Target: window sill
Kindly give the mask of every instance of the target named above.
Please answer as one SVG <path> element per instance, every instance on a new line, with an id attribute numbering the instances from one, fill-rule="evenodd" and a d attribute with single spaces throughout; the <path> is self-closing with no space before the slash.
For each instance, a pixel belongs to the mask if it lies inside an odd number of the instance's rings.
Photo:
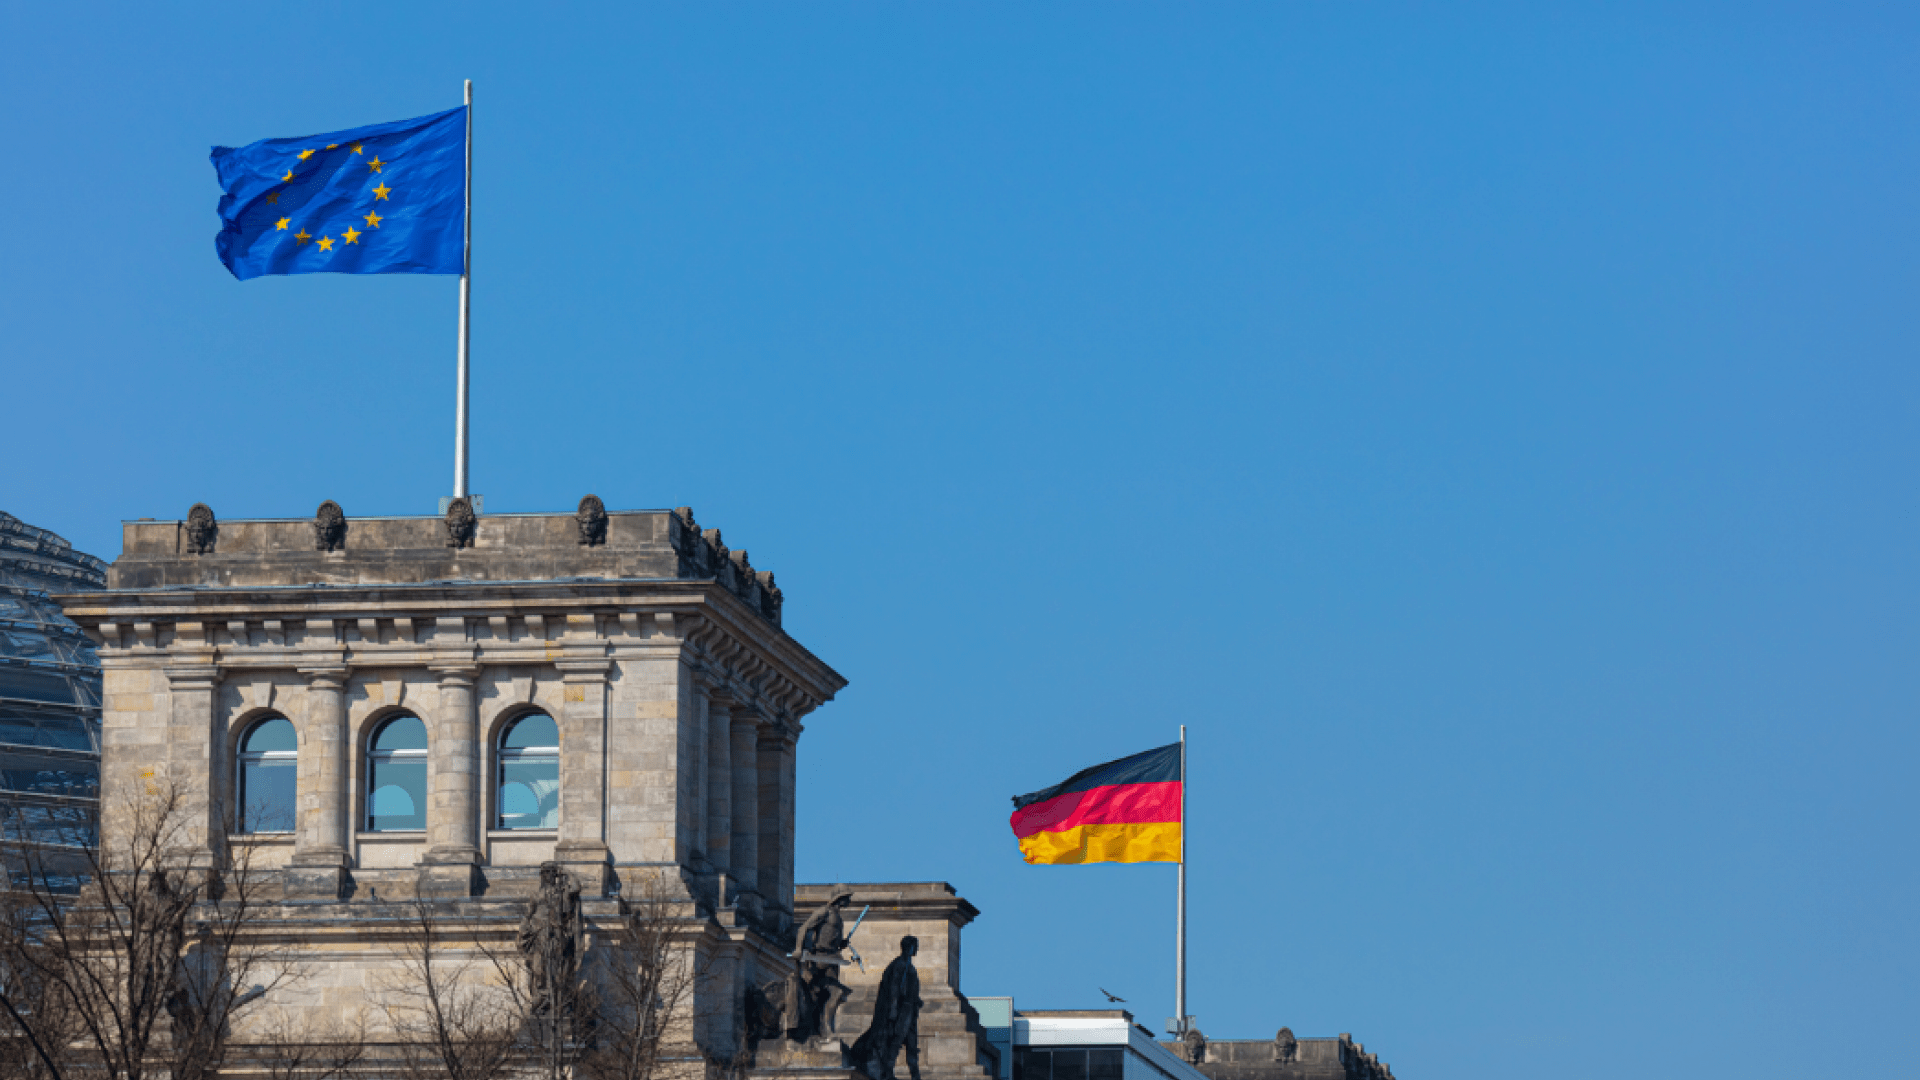
<path id="1" fill-rule="evenodd" d="M 263 844 L 280 845 L 293 844 L 295 837 L 294 832 L 284 833 L 259 833 L 229 834 L 228 839 L 229 844 L 248 844 L 259 845 Z"/>
<path id="2" fill-rule="evenodd" d="M 387 830 L 385 831 L 366 831 L 355 833 L 356 840 L 363 842 L 395 841 L 400 842 L 425 842 L 426 830 Z"/>
<path id="3" fill-rule="evenodd" d="M 557 840 L 558 832 L 557 827 L 547 829 L 500 829 L 488 830 L 486 835 L 490 839 L 507 839 L 524 838 Z"/>

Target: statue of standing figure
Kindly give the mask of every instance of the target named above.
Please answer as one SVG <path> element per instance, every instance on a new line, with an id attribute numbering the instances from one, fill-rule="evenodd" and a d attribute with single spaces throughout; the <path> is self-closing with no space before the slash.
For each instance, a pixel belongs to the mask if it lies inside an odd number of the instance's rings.
<path id="1" fill-rule="evenodd" d="M 538 891 L 528 906 L 519 929 L 517 944 L 527 966 L 536 1015 L 553 1016 L 573 990 L 580 957 L 581 911 L 580 888 L 557 862 L 542 863 Z"/>
<path id="2" fill-rule="evenodd" d="M 794 965 L 786 983 L 783 1006 L 783 1018 L 789 1039 L 804 1043 L 825 1039 L 835 1034 L 837 1010 L 852 992 L 839 980 L 839 969 L 846 961 L 840 954 L 848 945 L 842 912 L 852 899 L 851 891 L 835 892 L 828 903 L 812 914 L 800 929 L 793 957 Z"/>
<path id="3" fill-rule="evenodd" d="M 917 938 L 907 935 L 902 941 L 900 954 L 885 968 L 875 998 L 872 1024 L 851 1049 L 851 1062 L 872 1080 L 895 1080 L 895 1062 L 904 1048 L 911 1080 L 920 1080 L 917 1016 L 922 1004 L 918 974 L 912 960 L 917 953 Z"/>

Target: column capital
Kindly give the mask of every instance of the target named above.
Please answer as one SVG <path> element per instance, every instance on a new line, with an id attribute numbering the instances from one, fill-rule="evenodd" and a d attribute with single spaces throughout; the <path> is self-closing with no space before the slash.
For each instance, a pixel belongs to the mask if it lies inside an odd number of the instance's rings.
<path id="1" fill-rule="evenodd" d="M 163 671 L 173 689 L 214 689 L 221 677 L 223 671 L 218 665 L 210 663 L 193 663 L 163 667 Z"/>
<path id="2" fill-rule="evenodd" d="M 481 671 L 480 666 L 464 661 L 456 662 L 434 662 L 427 665 L 429 671 L 435 674 L 441 686 L 471 686 L 478 677 Z"/>
<path id="3" fill-rule="evenodd" d="M 585 683 L 604 682 L 612 667 L 612 660 L 604 658 L 565 658 L 555 662 L 554 666 L 561 672 L 563 683 Z"/>
<path id="4" fill-rule="evenodd" d="M 319 667 L 300 667 L 295 669 L 296 673 L 306 678 L 310 687 L 316 689 L 343 689 L 351 673 L 351 669 L 345 666 L 321 666 Z"/>

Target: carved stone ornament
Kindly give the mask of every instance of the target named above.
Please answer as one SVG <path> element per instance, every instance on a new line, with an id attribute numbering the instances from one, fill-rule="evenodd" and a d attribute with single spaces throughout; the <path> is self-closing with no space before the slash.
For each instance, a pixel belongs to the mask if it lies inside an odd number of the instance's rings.
<path id="1" fill-rule="evenodd" d="M 1274 1061 L 1283 1063 L 1290 1062 L 1296 1060 L 1298 1042 L 1290 1028 L 1282 1026 L 1278 1032 L 1274 1041 Z"/>
<path id="2" fill-rule="evenodd" d="M 331 552 L 345 548 L 347 520 L 341 507 L 334 501 L 328 500 L 319 505 L 313 524 L 316 551 Z"/>
<path id="3" fill-rule="evenodd" d="M 1206 1062 L 1206 1057 L 1208 1040 L 1197 1026 L 1189 1026 L 1181 1038 L 1183 1056 L 1189 1063 L 1197 1065 Z"/>
<path id="4" fill-rule="evenodd" d="M 214 553 L 218 529 L 214 514 L 205 503 L 195 503 L 189 511 L 186 521 L 186 541 L 188 554 L 200 555 Z"/>
<path id="5" fill-rule="evenodd" d="M 577 512 L 577 520 L 579 531 L 579 544 L 586 546 L 598 546 L 605 543 L 608 529 L 608 516 L 603 502 L 598 496 L 590 494 L 581 499 Z"/>
<path id="6" fill-rule="evenodd" d="M 469 498 L 463 496 L 451 500 L 445 519 L 448 535 L 447 546 L 458 549 L 468 548 L 473 545 L 477 529 L 477 521 Z"/>

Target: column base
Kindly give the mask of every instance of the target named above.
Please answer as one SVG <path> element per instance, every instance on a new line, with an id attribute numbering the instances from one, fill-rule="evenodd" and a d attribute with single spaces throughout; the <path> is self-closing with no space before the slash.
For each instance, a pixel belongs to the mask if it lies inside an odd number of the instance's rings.
<path id="1" fill-rule="evenodd" d="M 283 894 L 288 900 L 304 899 L 343 900 L 351 892 L 351 875 L 344 865 L 290 865 L 283 870 Z"/>
<path id="2" fill-rule="evenodd" d="M 562 841 L 556 845 L 554 860 L 577 881 L 585 897 L 598 898 L 610 895 L 615 879 L 611 863 L 611 853 L 605 844 L 595 841 Z"/>
<path id="3" fill-rule="evenodd" d="M 416 896 L 423 899 L 464 899 L 480 895 L 484 888 L 484 878 L 478 866 L 470 862 L 450 862 L 444 863 L 424 862 L 416 868 L 417 875 L 415 888 Z"/>

